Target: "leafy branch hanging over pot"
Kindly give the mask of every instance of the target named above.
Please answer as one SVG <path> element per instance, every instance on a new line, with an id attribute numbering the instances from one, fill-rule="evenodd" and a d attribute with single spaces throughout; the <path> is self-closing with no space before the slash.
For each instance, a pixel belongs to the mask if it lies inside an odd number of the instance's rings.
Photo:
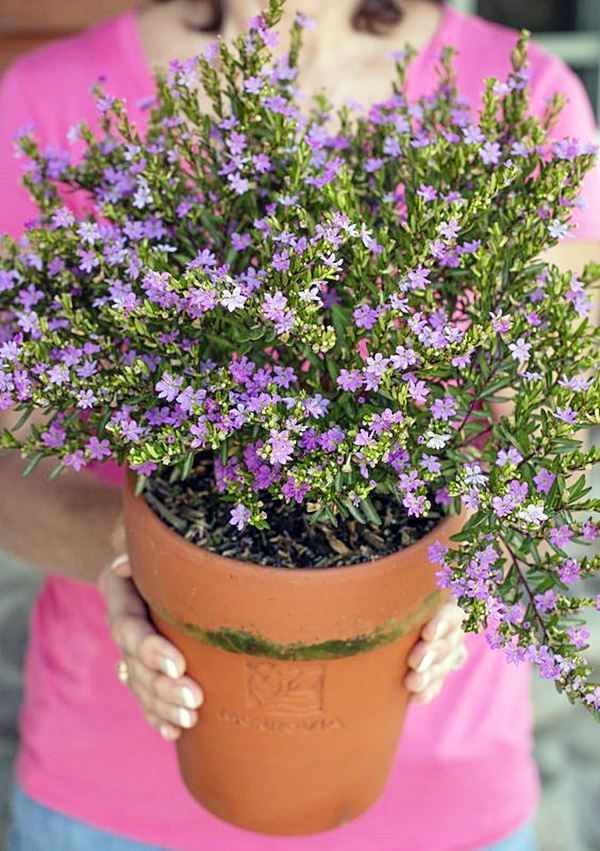
<path id="1" fill-rule="evenodd" d="M 595 541 L 598 500 L 589 498 L 584 472 L 600 459 L 599 449 L 582 449 L 581 430 L 599 424 L 598 333 L 589 320 L 591 293 L 600 271 L 591 265 L 580 278 L 545 262 L 539 254 L 569 235 L 569 215 L 595 150 L 573 139 L 550 142 L 548 133 L 562 106 L 557 96 L 540 121 L 528 113 L 527 34 L 518 41 L 507 81 L 489 80 L 478 119 L 457 92 L 450 47 L 441 52 L 437 90 L 413 103 L 404 90 L 410 49 L 398 54 L 392 94 L 365 114 L 333 109 L 323 93 L 303 113 L 295 82 L 304 18 L 297 17 L 287 58 L 272 59 L 283 2 L 276 0 L 232 46 L 216 41 L 200 56 L 157 78 L 157 96 L 144 131 L 130 124 L 125 103 L 95 88 L 103 132 L 98 139 L 83 123 L 72 134 L 76 157 L 40 150 L 31 133 L 23 132 L 18 146 L 27 159 L 26 182 L 40 208 L 40 218 L 18 243 L 6 238 L 0 266 L 0 407 L 45 411 L 46 423 L 3 433 L 3 449 L 21 449 L 30 472 L 45 455 L 58 459 L 57 471 L 112 459 L 138 473 L 138 492 L 184 494 L 188 507 L 201 512 L 207 488 L 193 496 L 200 469 L 215 469 L 213 493 L 239 536 L 261 529 L 268 543 L 270 521 L 283 507 L 302 515 L 347 549 L 348 528 L 366 528 L 393 551 L 379 512 L 392 504 L 407 521 L 438 519 L 448 509 L 471 513 L 449 545 L 434 542 L 429 550 L 441 588 L 454 592 L 468 616 L 467 630 L 484 629 L 491 647 L 503 647 L 510 661 L 530 660 L 565 693 L 600 717 L 600 691 L 582 654 L 589 638 L 580 611 L 600 601 L 571 595 L 569 585 L 598 571 L 599 557 L 570 558 L 568 545 Z M 72 192 L 85 199 L 86 214 L 78 219 L 67 205 Z M 513 413 L 495 418 L 494 405 L 511 397 Z M 200 86 L 212 105 L 206 112 L 198 104 Z"/>

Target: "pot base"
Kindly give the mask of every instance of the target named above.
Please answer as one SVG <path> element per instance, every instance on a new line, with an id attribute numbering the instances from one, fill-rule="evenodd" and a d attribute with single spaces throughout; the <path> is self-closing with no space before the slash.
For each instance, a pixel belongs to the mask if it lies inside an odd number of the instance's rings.
<path id="1" fill-rule="evenodd" d="M 319 661 L 288 661 L 231 653 L 199 642 L 153 613 L 157 628 L 180 649 L 188 661 L 187 674 L 201 683 L 206 695 L 196 727 L 184 731 L 177 743 L 181 771 L 186 786 L 197 801 L 216 816 L 245 830 L 274 835 L 301 835 L 332 830 L 358 817 L 378 799 L 386 784 L 396 750 L 389 745 L 398 741 L 409 698 L 403 683 L 408 652 L 418 638 L 418 629 L 389 644 L 357 656 Z M 360 766 L 361 783 L 356 785 L 356 766 Z"/>

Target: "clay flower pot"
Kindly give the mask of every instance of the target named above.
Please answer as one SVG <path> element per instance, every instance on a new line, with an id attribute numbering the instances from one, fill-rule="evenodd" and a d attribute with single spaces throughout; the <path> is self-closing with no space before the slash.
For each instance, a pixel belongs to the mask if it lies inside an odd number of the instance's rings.
<path id="1" fill-rule="evenodd" d="M 226 558 L 191 544 L 169 529 L 134 492 L 131 478 L 124 491 L 125 520 L 134 581 L 149 606 L 156 627 L 184 653 L 189 675 L 201 684 L 206 695 L 196 726 L 182 735 L 177 744 L 181 771 L 187 787 L 204 808 L 238 827 L 269 834 L 305 834 L 331 829 L 357 817 L 376 801 L 384 789 L 395 753 L 409 697 L 403 685 L 408 656 L 423 624 L 444 601 L 435 580 L 436 567 L 428 561 L 427 548 L 438 537 L 444 542 L 462 526 L 462 518 L 449 517 L 428 535 L 402 552 L 369 563 L 324 569 L 290 569 L 259 566 Z"/>

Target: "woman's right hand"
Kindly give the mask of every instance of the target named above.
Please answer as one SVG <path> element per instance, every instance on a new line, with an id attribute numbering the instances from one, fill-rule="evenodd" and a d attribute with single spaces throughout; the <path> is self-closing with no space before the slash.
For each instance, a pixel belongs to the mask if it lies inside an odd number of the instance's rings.
<path id="1" fill-rule="evenodd" d="M 186 663 L 180 651 L 156 631 L 149 619 L 146 606 L 131 578 L 131 569 L 127 555 L 116 558 L 111 566 L 104 569 L 98 578 L 98 585 L 107 603 L 107 614 L 112 636 L 121 651 L 123 661 L 127 664 L 128 677 L 127 684 L 139 701 L 148 722 L 159 731 L 165 739 L 172 741 L 180 736 L 182 728 L 191 728 L 199 720 L 197 711 L 204 699 L 202 690 L 196 682 L 185 675 Z"/>

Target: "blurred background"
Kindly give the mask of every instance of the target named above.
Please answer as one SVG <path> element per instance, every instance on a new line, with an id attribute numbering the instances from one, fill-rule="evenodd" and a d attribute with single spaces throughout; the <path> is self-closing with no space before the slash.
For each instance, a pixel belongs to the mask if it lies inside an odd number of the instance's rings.
<path id="1" fill-rule="evenodd" d="M 537 679 L 534 684 L 534 699 L 536 710 L 536 753 L 543 781 L 543 797 L 538 816 L 539 851 L 600 851 L 600 737 L 598 727 L 585 711 L 571 708 L 565 698 L 558 696 L 551 684 Z M 579 76 L 586 88 L 598 121 L 600 117 L 600 0 L 453 0 L 451 6 L 515 28 L 527 27 L 545 47 L 561 57 Z M 3 851 L 7 814 L 7 798 L 18 733 L 16 719 L 21 696 L 21 666 L 26 643 L 29 611 L 40 581 L 39 572 L 0 553 L 0 851 Z M 34 49 L 46 40 L 58 37 L 120 12 L 133 3 L 121 0 L 0 0 L 0 75 L 18 54 Z M 592 625 L 595 664 L 600 668 L 600 617 Z M 594 488 L 600 494 L 600 474 Z"/>

